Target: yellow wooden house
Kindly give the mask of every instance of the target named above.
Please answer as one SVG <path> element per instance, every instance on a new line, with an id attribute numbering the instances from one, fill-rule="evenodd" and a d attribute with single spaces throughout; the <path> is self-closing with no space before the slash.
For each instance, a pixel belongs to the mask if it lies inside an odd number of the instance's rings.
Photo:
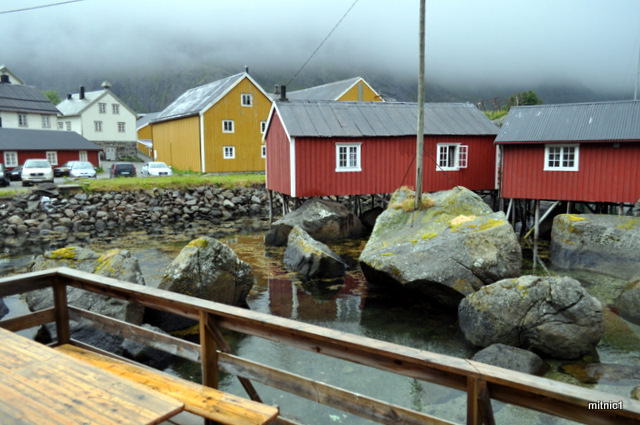
<path id="1" fill-rule="evenodd" d="M 384 101 L 381 95 L 376 91 L 361 77 L 354 77 L 349 79 L 333 82 L 300 90 L 292 91 L 287 93 L 287 98 L 293 100 L 322 100 L 345 101 L 363 101 L 367 102 L 378 101 Z"/>
<path id="2" fill-rule="evenodd" d="M 163 161 L 177 169 L 194 171 L 219 173 L 265 171 L 265 150 L 262 137 L 272 102 L 257 82 L 248 73 L 243 72 L 186 91 L 156 116 L 151 125 L 154 155 L 156 160 Z"/>

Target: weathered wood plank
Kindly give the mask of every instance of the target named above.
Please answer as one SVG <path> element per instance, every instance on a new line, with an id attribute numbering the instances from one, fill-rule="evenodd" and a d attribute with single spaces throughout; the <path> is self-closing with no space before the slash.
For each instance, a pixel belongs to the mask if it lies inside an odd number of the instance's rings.
<path id="1" fill-rule="evenodd" d="M 38 326 L 55 321 L 55 310 L 52 306 L 51 308 L 42 310 L 5 320 L 0 322 L 0 327 L 14 332 Z"/>
<path id="2" fill-rule="evenodd" d="M 56 330 L 58 342 L 63 344 L 69 342 L 70 338 L 70 332 L 69 317 L 67 301 L 67 286 L 61 278 L 56 277 L 54 280 L 53 293 L 56 322 Z"/>
<path id="3" fill-rule="evenodd" d="M 253 425 L 270 423 L 278 414 L 277 408 L 225 393 L 216 389 L 204 386 L 151 369 L 105 356 L 70 345 L 63 345 L 55 348 L 60 351 L 124 378 L 146 385 L 154 390 L 170 396 L 185 403 L 185 409 L 197 415 L 229 425 Z"/>
<path id="4" fill-rule="evenodd" d="M 212 328 L 215 325 L 210 321 L 209 316 L 206 312 L 200 312 L 199 330 L 201 353 L 202 384 L 214 388 L 218 388 L 218 357 L 216 340 Z"/>

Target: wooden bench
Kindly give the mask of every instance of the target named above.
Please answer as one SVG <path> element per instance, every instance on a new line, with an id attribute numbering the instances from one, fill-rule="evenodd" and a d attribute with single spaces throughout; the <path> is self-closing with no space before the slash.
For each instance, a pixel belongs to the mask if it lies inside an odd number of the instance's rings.
<path id="1" fill-rule="evenodd" d="M 267 424 L 273 421 L 278 415 L 278 408 L 226 393 L 222 391 L 167 374 L 160 371 L 114 358 L 68 344 L 54 347 L 58 350 L 120 376 L 145 385 L 159 392 L 181 401 L 185 404 L 185 410 L 197 415 L 223 424 L 234 425 L 252 425 Z"/>

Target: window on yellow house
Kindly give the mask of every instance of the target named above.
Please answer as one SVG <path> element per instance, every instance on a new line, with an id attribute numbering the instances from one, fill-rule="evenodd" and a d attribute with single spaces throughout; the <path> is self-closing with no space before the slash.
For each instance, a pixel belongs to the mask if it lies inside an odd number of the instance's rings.
<path id="1" fill-rule="evenodd" d="M 234 121 L 232 120 L 223 120 L 222 123 L 222 129 L 224 133 L 234 133 Z"/>
<path id="2" fill-rule="evenodd" d="M 241 102 L 242 106 L 246 106 L 248 107 L 252 106 L 252 95 L 250 94 L 243 93 L 241 96 Z"/>
<path id="3" fill-rule="evenodd" d="M 234 159 L 235 157 L 235 146 L 223 146 L 223 158 L 226 159 Z"/>

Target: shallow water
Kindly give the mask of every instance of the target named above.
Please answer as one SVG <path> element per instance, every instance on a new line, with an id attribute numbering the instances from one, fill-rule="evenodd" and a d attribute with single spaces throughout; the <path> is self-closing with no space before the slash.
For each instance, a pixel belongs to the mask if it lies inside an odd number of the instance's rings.
<path id="1" fill-rule="evenodd" d="M 98 252 L 117 247 L 127 247 L 137 258 L 148 286 L 157 286 L 165 267 L 194 236 L 205 234 L 214 234 L 230 246 L 240 258 L 253 266 L 256 282 L 247 300 L 251 309 L 347 332 L 463 358 L 470 358 L 477 349 L 467 344 L 458 327 L 456 314 L 435 309 L 412 298 L 410 303 L 405 297 L 394 297 L 367 284 L 357 265 L 357 258 L 366 241 L 358 240 L 331 246 L 353 267 L 343 280 L 311 283 L 300 281 L 296 275 L 283 269 L 282 262 L 283 248 L 264 248 L 263 233 L 221 235 L 220 230 L 193 229 L 189 234 L 148 235 L 142 231 L 105 241 L 96 241 L 89 246 Z M 377 398 L 426 412 L 451 421 L 465 423 L 466 394 L 457 391 L 292 348 L 254 337 L 244 337 L 234 342 L 235 349 L 244 357 Z M 605 337 L 598 347 L 597 354 L 601 362 L 624 365 L 640 365 L 640 328 L 627 322 L 605 309 Z M 315 404 L 283 392 L 256 384 L 258 392 L 266 403 L 278 404 L 288 417 L 304 419 L 305 423 L 324 424 L 369 424 L 366 420 Z M 639 381 L 602 379 L 596 383 L 585 384 L 562 372 L 561 365 L 572 362 L 549 361 L 551 369 L 546 377 L 628 397 Z M 604 307 L 611 303 L 625 282 L 598 274 L 573 272 L 567 273 L 580 280 L 590 293 L 600 299 Z M 551 424 L 568 422 L 522 409 L 493 402 L 497 423 Z M 24 272 L 31 257 L 24 255 L 0 258 L 0 275 Z M 221 388 L 243 396 L 243 389 L 234 377 L 222 374 Z M 184 376 L 197 379 L 198 371 L 193 365 L 178 363 L 173 368 Z M 19 309 L 19 302 L 12 299 L 10 308 Z"/>

